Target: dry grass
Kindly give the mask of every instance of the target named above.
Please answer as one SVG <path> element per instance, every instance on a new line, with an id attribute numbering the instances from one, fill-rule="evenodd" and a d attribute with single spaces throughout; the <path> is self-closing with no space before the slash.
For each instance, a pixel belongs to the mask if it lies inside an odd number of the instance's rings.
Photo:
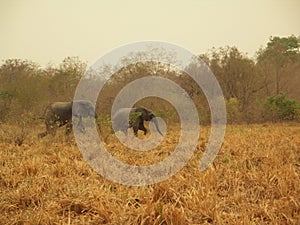
<path id="1" fill-rule="evenodd" d="M 173 177 L 158 184 L 144 187 L 134 187 L 124 186 L 107 180 L 93 171 L 83 159 L 72 137 L 66 137 L 60 133 L 55 137 L 48 136 L 39 142 L 35 135 L 44 128 L 38 127 L 27 129 L 26 138 L 19 147 L 18 142 L 18 136 L 23 132 L 17 127 L 1 125 L 0 130 L 0 224 L 175 224 L 300 224 L 300 124 L 266 124 L 264 125 L 252 125 L 228 126 L 223 146 L 212 166 L 203 172 L 199 172 L 198 167 L 209 132 L 209 127 L 203 127 L 201 139 L 193 157 L 185 167 Z M 112 154 L 129 163 L 146 164 L 157 161 L 169 155 L 176 143 L 176 131 L 174 127 L 162 145 L 150 153 L 141 153 L 131 152 L 124 148 L 112 137 L 108 139 Z"/>

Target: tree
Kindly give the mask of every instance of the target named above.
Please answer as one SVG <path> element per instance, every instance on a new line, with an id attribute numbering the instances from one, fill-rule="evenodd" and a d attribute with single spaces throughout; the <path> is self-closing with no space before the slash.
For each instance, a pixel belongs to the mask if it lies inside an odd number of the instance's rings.
<path id="1" fill-rule="evenodd" d="M 219 82 L 225 96 L 226 100 L 235 99 L 239 102 L 239 110 L 247 116 L 247 111 L 251 103 L 254 101 L 256 93 L 260 90 L 260 83 L 254 61 L 250 59 L 245 55 L 240 52 L 236 47 L 225 47 L 227 48 L 214 49 L 207 55 L 203 57 L 217 78 Z"/>
<path id="2" fill-rule="evenodd" d="M 18 112 L 19 114 L 30 109 L 39 101 L 40 96 L 40 90 L 41 86 L 36 85 L 39 78 L 39 74 L 40 70 L 39 65 L 30 61 L 26 60 L 16 59 L 8 59 L 1 65 L 0 70 L 0 93 L 1 103 L 0 108 L 1 114 L 6 116 L 10 113 L 14 114 Z M 1 117 L 4 119 L 4 116 Z"/>
<path id="3" fill-rule="evenodd" d="M 73 98 L 76 87 L 80 79 L 83 75 L 85 71 L 86 67 L 86 63 L 80 61 L 78 57 L 68 57 L 63 60 L 63 61 L 56 70 L 55 70 L 53 75 L 50 80 L 48 89 L 51 94 L 54 98 L 53 101 L 67 101 L 72 99 Z"/>
<path id="4" fill-rule="evenodd" d="M 287 91 L 283 90 L 282 83 L 283 77 L 288 75 L 291 71 L 292 65 L 297 63 L 297 59 L 299 54 L 300 40 L 299 36 L 298 38 L 292 35 L 288 37 L 270 37 L 269 41 L 266 48 L 259 50 L 257 54 L 257 64 L 260 69 L 264 82 L 265 89 L 267 95 L 273 95 L 273 93 L 278 96 L 281 91 Z M 276 85 L 273 92 L 270 86 L 274 83 Z"/>

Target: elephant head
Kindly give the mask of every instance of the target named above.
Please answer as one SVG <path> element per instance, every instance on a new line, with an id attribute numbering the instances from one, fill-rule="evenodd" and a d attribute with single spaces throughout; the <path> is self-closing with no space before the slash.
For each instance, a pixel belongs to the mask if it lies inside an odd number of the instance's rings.
<path id="1" fill-rule="evenodd" d="M 125 133 L 127 133 L 127 129 L 132 127 L 134 132 L 134 135 L 137 136 L 138 130 L 140 130 L 144 131 L 144 135 L 146 135 L 148 131 L 147 130 L 144 125 L 144 121 L 148 121 L 153 122 L 158 132 L 163 136 L 163 135 L 159 128 L 157 119 L 152 111 L 142 107 L 138 107 L 140 108 L 122 108 L 117 111 L 114 115 L 112 119 L 114 125 L 114 129 L 115 131 L 120 130 L 124 132 Z M 126 117 L 129 115 L 129 118 Z"/>
<path id="2" fill-rule="evenodd" d="M 97 117 L 93 106 L 91 102 L 84 100 L 79 101 L 65 102 L 55 102 L 47 106 L 45 110 L 43 119 L 45 120 L 46 131 L 37 136 L 41 138 L 49 134 L 55 135 L 57 128 L 66 125 L 66 134 L 70 133 L 72 129 L 72 115 L 79 118 L 79 121 L 77 125 L 83 133 L 85 129 L 82 123 L 82 117 Z"/>

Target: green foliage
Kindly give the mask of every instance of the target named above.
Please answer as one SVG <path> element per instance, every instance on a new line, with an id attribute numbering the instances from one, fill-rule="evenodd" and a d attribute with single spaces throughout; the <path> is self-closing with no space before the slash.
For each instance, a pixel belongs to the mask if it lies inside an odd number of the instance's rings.
<path id="1" fill-rule="evenodd" d="M 286 37 L 282 37 L 282 38 L 277 36 L 273 37 L 271 37 L 269 43 L 268 41 L 267 48 L 269 49 L 273 49 L 279 51 L 280 51 L 285 54 L 297 54 L 299 50 L 300 43 L 299 38 L 296 37 L 292 35 L 293 36 Z"/>
<path id="2" fill-rule="evenodd" d="M 299 52 L 300 43 L 300 39 L 292 35 L 293 36 L 285 37 L 280 37 L 274 36 L 276 37 L 270 37 L 268 44 L 267 42 L 267 47 L 259 52 L 258 57 L 258 61 L 270 60 L 275 61 L 277 62 L 275 63 L 282 63 L 290 57 L 292 57 L 298 54 Z"/>
<path id="3" fill-rule="evenodd" d="M 0 98 L 3 99 L 11 99 L 13 96 L 13 94 L 8 91 L 4 91 L 0 92 Z"/>
<path id="4" fill-rule="evenodd" d="M 142 112 L 133 112 L 129 114 L 129 121 L 136 121 L 142 114 Z"/>
<path id="5" fill-rule="evenodd" d="M 112 122 L 110 118 L 110 115 L 103 114 L 99 114 L 96 120 L 97 122 L 104 126 L 111 126 L 112 124 Z"/>
<path id="6" fill-rule="evenodd" d="M 300 109 L 300 105 L 293 99 L 288 99 L 284 93 L 280 93 L 279 95 L 272 97 L 268 97 L 267 96 L 265 105 L 266 109 L 271 116 L 272 118 L 271 119 L 276 121 L 287 120 L 294 120 L 297 115 L 297 110 L 299 110 Z"/>
<path id="7" fill-rule="evenodd" d="M 165 119 L 167 123 L 172 122 L 176 122 L 178 120 L 176 112 L 172 109 L 168 110 L 157 110 L 153 113 L 157 116 L 156 117 L 164 118 Z"/>

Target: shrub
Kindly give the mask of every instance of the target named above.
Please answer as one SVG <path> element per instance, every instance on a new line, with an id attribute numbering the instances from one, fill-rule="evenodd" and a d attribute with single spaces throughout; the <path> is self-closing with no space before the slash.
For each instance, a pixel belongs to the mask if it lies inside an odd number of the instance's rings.
<path id="1" fill-rule="evenodd" d="M 300 106 L 296 101 L 297 100 L 287 98 L 285 94 L 284 93 L 280 93 L 279 95 L 272 97 L 268 97 L 266 98 L 265 109 L 265 115 L 273 121 L 292 120 L 296 119 Z"/>
<path id="2" fill-rule="evenodd" d="M 11 102 L 13 97 L 13 94 L 8 91 L 1 91 L 0 89 L 0 121 L 5 121 L 5 118 L 6 120 L 8 114 L 9 114 Z"/>
<path id="3" fill-rule="evenodd" d="M 241 121 L 241 117 L 240 104 L 237 98 L 230 98 L 230 99 L 226 101 L 227 115 L 227 119 L 228 123 L 239 123 Z"/>

